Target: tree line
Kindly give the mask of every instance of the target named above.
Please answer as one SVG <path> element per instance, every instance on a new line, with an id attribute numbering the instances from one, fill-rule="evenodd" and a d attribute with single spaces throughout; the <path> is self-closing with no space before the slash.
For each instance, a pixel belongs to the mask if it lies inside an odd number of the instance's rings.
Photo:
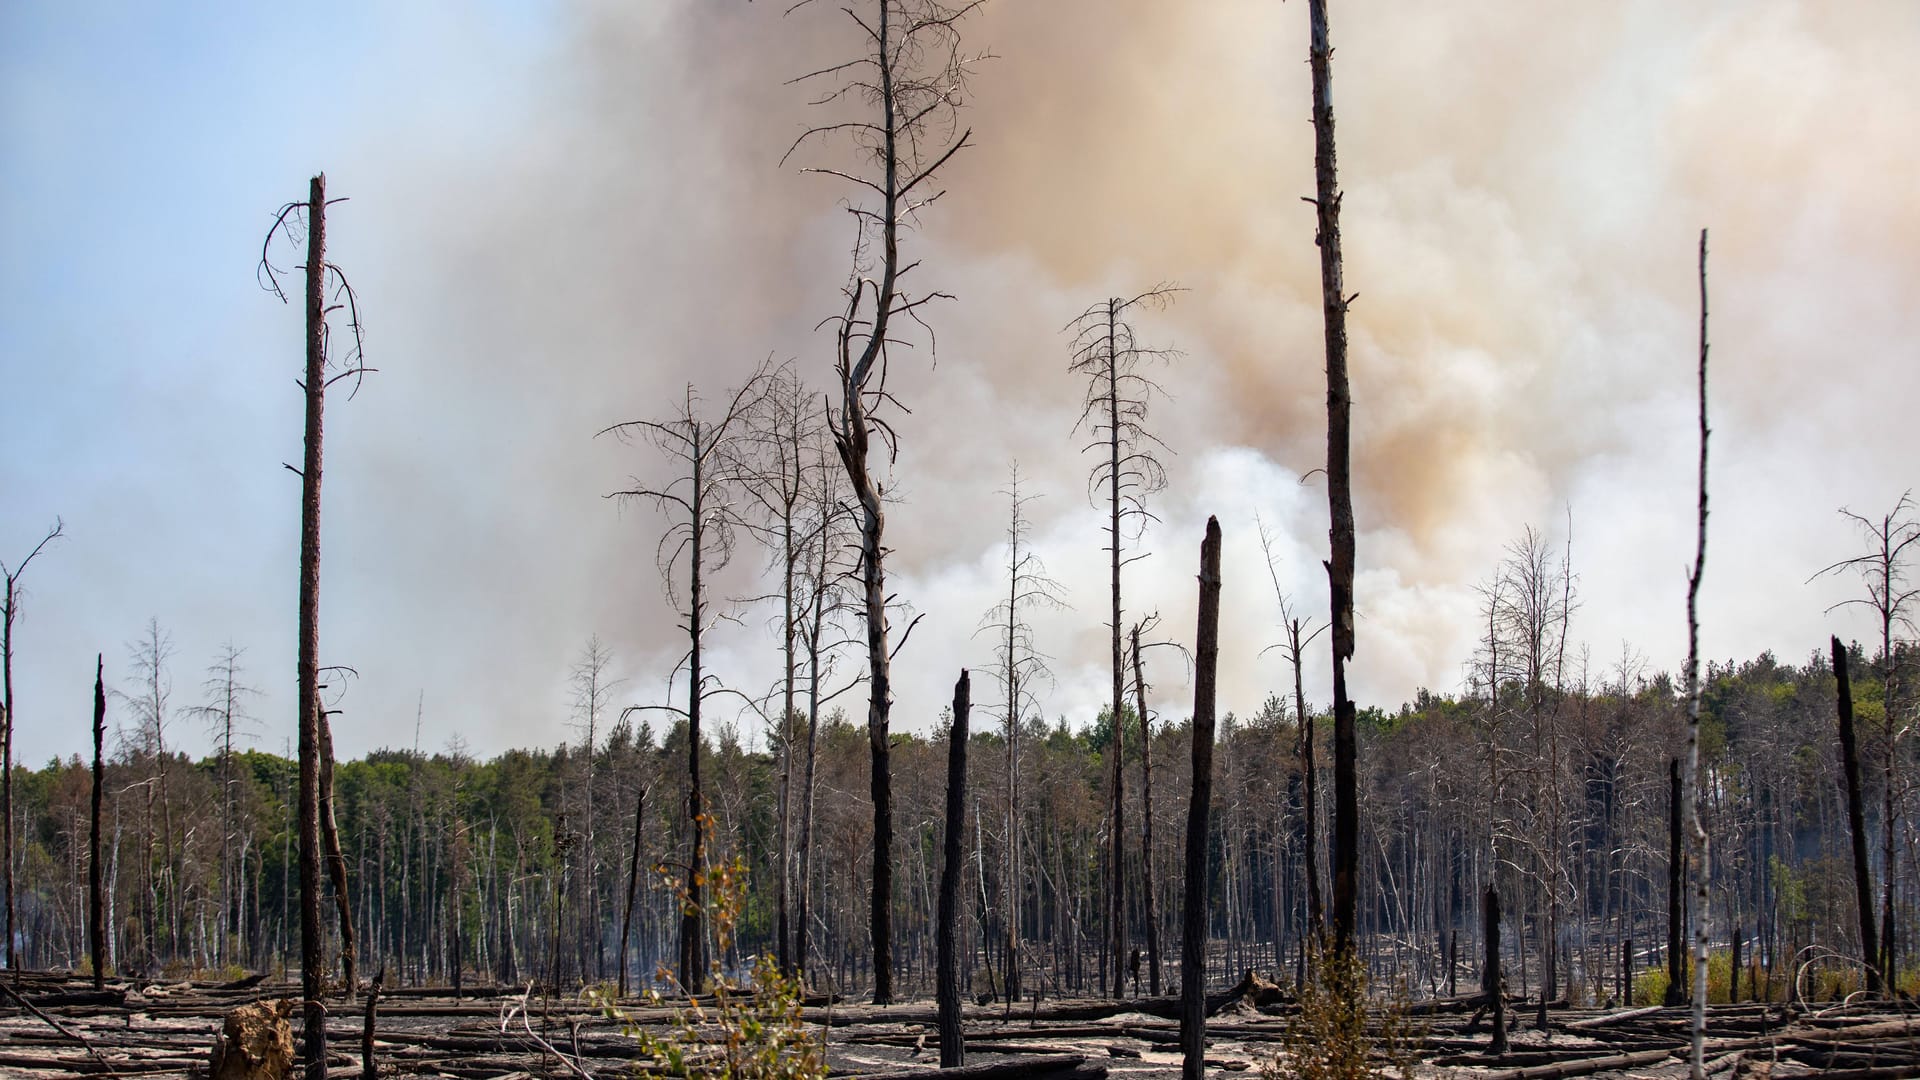
<path id="1" fill-rule="evenodd" d="M 1480 939 L 1477 881 L 1501 883 L 1509 982 L 1527 995 L 1619 1000 L 1668 957 L 1669 766 L 1685 717 L 1674 680 L 1621 663 L 1602 675 L 1573 662 L 1559 678 L 1527 675 L 1535 656 L 1496 626 L 1470 689 L 1357 712 L 1361 802 L 1356 935 L 1375 976 L 1441 996 L 1475 976 Z M 360 972 L 387 971 L 388 985 L 536 982 L 559 987 L 627 978 L 642 986 L 680 957 L 676 863 L 689 857 L 680 792 L 689 755 L 686 722 L 610 717 L 587 740 L 586 713 L 578 741 L 478 760 L 460 751 L 385 750 L 335 766 L 334 797 Z M 958 934 L 962 976 L 976 997 L 1145 992 L 1150 939 L 1177 956 L 1189 731 L 1185 717 L 1137 717 L 1129 706 L 1116 727 L 1109 712 L 1077 722 L 1029 711 L 1015 728 L 972 733 Z M 227 742 L 195 761 L 163 741 L 169 724 L 196 715 L 224 735 L 246 727 L 227 702 L 245 674 L 232 653 L 215 660 L 205 705 L 181 709 L 169 701 L 165 631 L 148 628 L 120 697 L 123 736 L 106 764 L 102 848 L 112 970 L 142 977 L 298 967 L 297 766 L 290 758 Z M 1784 994 L 1797 965 L 1824 955 L 1861 956 L 1831 660 L 1817 652 L 1797 666 L 1769 656 L 1707 668 L 1703 678 L 1701 812 L 1713 837 L 1710 900 L 1719 949 L 1743 939 L 1748 993 Z M 702 741 L 711 861 L 744 860 L 752 882 L 728 970 L 775 951 L 781 867 L 790 867 L 808 918 L 794 926 L 790 960 L 818 987 L 863 994 L 876 982 L 870 945 L 871 817 L 865 731 L 835 709 L 808 741 L 801 714 L 790 727 L 792 745 L 750 746 L 730 724 Z M 1322 711 L 1303 729 L 1288 699 L 1276 693 L 1251 717 L 1224 716 L 1219 727 L 1207 859 L 1210 981 L 1228 983 L 1246 968 L 1301 975 L 1308 953 L 1308 855 L 1331 842 L 1324 816 L 1306 833 L 1301 739 L 1333 724 Z M 14 771 L 20 964 L 85 969 L 90 765 L 77 757 Z M 894 734 L 890 748 L 900 792 L 893 847 L 898 986 L 929 994 L 934 972 L 934 896 L 944 835 L 945 735 Z M 1885 689 L 1913 671 L 1915 650 L 1901 643 L 1893 656 L 1850 650 L 1860 757 L 1876 761 Z M 1910 956 L 1920 830 L 1895 820 L 1894 955 Z M 805 850 L 782 850 L 778 792 L 789 752 L 814 776 Z M 1154 783 L 1130 785 L 1124 809 L 1131 835 L 1115 845 L 1110 779 L 1114 765 Z M 1106 924 L 1113 848 L 1130 887 L 1118 933 Z M 1865 826 L 1878 838 L 1883 791 L 1867 780 Z M 591 690 L 607 651 L 586 647 L 578 682 Z M 1896 746 L 1896 801 L 1914 764 L 1910 743 Z M 326 950 L 337 964 L 343 941 L 331 928 Z M 1316 753 L 1311 774 L 1324 778 L 1331 756 Z"/>

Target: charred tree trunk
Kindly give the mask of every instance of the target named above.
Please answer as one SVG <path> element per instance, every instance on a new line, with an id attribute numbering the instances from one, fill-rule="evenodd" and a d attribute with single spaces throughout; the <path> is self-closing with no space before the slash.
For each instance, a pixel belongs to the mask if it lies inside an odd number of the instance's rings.
<path id="1" fill-rule="evenodd" d="M 1692 847 L 1689 863 L 1695 892 L 1692 908 L 1694 968 L 1690 1056 L 1691 1080 L 1705 1080 L 1704 1059 L 1705 1006 L 1707 993 L 1710 845 L 1700 806 L 1700 759 L 1699 736 L 1701 697 L 1698 669 L 1698 594 L 1704 571 L 1708 515 L 1708 451 L 1707 374 L 1708 368 L 1707 231 L 1702 229 L 1699 242 L 1700 325 L 1698 375 L 1699 435 L 1696 560 L 1689 576 L 1687 604 L 1689 648 L 1685 674 L 1688 703 L 1688 769 L 1686 779 L 1686 799 L 1690 820 Z"/>
<path id="2" fill-rule="evenodd" d="M 89 842 L 89 920 L 94 988 L 103 991 L 107 964 L 106 925 L 101 858 L 101 823 L 104 787 L 104 742 L 106 699 L 103 677 L 103 657 L 97 655 L 93 711 L 94 754 L 92 776 Z"/>
<path id="3" fill-rule="evenodd" d="M 943 1070 L 964 1065 L 965 1049 L 962 1022 L 960 977 L 956 960 L 956 939 L 960 882 L 964 872 L 962 838 L 964 827 L 970 694 L 969 673 L 963 669 L 955 685 L 945 808 L 945 830 L 937 916 L 937 990 L 940 1063 Z"/>
<path id="4" fill-rule="evenodd" d="M 1838 637 L 1834 635 L 1831 639 L 1831 658 L 1836 684 L 1839 730 L 1847 795 L 1847 808 L 1863 963 L 1866 969 L 1867 992 L 1878 995 L 1882 989 L 1881 973 L 1878 968 L 1879 949 L 1876 935 L 1857 742 L 1846 649 Z"/>
<path id="5" fill-rule="evenodd" d="M 629 974 L 629 945 L 633 911 L 637 889 L 644 817 L 646 789 L 641 786 L 636 797 L 636 806 L 629 866 L 629 879 L 624 907 L 619 950 L 619 971 L 617 985 L 617 996 L 623 998 L 628 994 Z"/>
<path id="6" fill-rule="evenodd" d="M 1683 900 L 1685 857 L 1683 842 L 1683 812 L 1684 798 L 1678 758 L 1669 760 L 1669 856 L 1668 879 L 1668 984 L 1662 1003 L 1670 1008 L 1686 1004 L 1683 938 Z"/>
<path id="7" fill-rule="evenodd" d="M 319 788 L 321 803 L 319 817 L 325 849 L 324 854 L 334 894 L 341 938 L 341 959 L 345 994 L 350 1001 L 357 990 L 355 934 L 348 888 L 347 866 L 340 844 L 335 810 L 333 777 L 334 755 L 330 724 L 323 708 L 318 717 L 321 754 Z"/>
<path id="8" fill-rule="evenodd" d="M 702 637 L 704 610 L 702 575 L 706 518 L 703 504 L 707 486 L 703 474 L 705 459 L 700 422 L 690 419 L 692 480 L 691 496 L 690 615 L 687 625 L 690 637 L 688 706 L 688 790 L 686 808 L 690 837 L 690 852 L 685 881 L 686 898 L 682 908 L 679 932 L 679 979 L 688 994 L 698 993 L 705 982 L 707 971 L 702 883 L 706 870 L 706 836 L 704 798 L 700 765 L 702 748 L 701 707 L 703 698 Z"/>
<path id="9" fill-rule="evenodd" d="M 1126 944 L 1124 788 L 1124 672 L 1122 646 L 1121 526 L 1121 429 L 1118 387 L 1119 365 L 1117 338 L 1119 299 L 1110 297 L 1107 306 L 1108 447 L 1110 456 L 1108 465 L 1110 529 L 1111 653 L 1111 709 L 1112 713 L 1110 791 L 1111 843 L 1106 854 L 1109 862 L 1108 917 L 1110 965 L 1114 998 L 1123 996 Z"/>
<path id="10" fill-rule="evenodd" d="M 1155 880 L 1153 868 L 1153 821 L 1151 743 L 1152 739 L 1145 689 L 1139 639 L 1139 627 L 1137 623 L 1132 629 L 1131 640 L 1137 710 L 1141 733 L 1143 892 L 1149 967 L 1149 994 L 1157 998 L 1161 992 L 1161 950 Z"/>
<path id="11" fill-rule="evenodd" d="M 1208 929 L 1207 847 L 1209 830 L 1215 712 L 1215 677 L 1218 655 L 1221 533 L 1216 519 L 1210 517 L 1202 547 L 1196 644 L 1195 697 L 1192 724 L 1192 789 L 1187 820 L 1183 911 L 1181 1037 L 1184 1080 L 1203 1080 L 1205 1048 L 1205 959 Z"/>
<path id="12" fill-rule="evenodd" d="M 1489 1053 L 1495 1056 L 1502 1056 L 1509 1052 L 1504 981 L 1501 968 L 1500 933 L 1501 912 L 1498 892 L 1491 884 L 1483 896 L 1483 936 L 1485 944 L 1485 955 L 1483 973 L 1483 988 L 1491 1008 L 1492 1032 Z"/>
<path id="13" fill-rule="evenodd" d="M 1346 314 L 1350 299 L 1344 294 L 1339 218 L 1341 198 L 1337 182 L 1334 116 L 1331 102 L 1330 43 L 1325 0 L 1309 0 L 1316 186 L 1317 242 L 1320 254 L 1328 404 L 1328 440 L 1327 465 L 1331 552 L 1327 565 L 1330 587 L 1335 739 L 1334 762 L 1335 801 L 1333 839 L 1333 946 L 1342 957 L 1350 951 L 1355 927 L 1358 844 L 1355 708 L 1347 687 L 1346 666 L 1354 654 L 1353 585 L 1355 569 L 1355 530 L 1351 492 L 1349 436 L 1351 400 L 1348 382 Z"/>
<path id="14" fill-rule="evenodd" d="M 325 179 L 323 174 L 312 178 L 307 212 L 309 225 L 306 276 L 305 449 L 302 472 L 302 507 L 298 663 L 299 796 L 299 887 L 301 918 L 301 956 L 305 1066 L 308 1080 L 327 1080 L 327 1065 L 323 975 L 325 964 L 319 897 L 322 877 L 320 830 L 321 741 L 319 723 L 322 706 L 318 694 L 318 608 L 323 409 L 325 380 Z"/>

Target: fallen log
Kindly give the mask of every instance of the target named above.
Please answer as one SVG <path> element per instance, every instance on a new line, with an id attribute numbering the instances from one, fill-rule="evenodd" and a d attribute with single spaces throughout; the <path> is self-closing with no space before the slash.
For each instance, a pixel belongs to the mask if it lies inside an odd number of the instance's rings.
<path id="1" fill-rule="evenodd" d="M 1591 1030 L 1635 1019 L 1655 1016 L 1664 1011 L 1665 1006 L 1650 1006 L 1610 1013 L 1605 1015 L 1568 1022 L 1562 1025 L 1566 1030 Z"/>
<path id="2" fill-rule="evenodd" d="M 1065 1080 L 1070 1077 L 1074 1080 L 1102 1080 L 1107 1074 L 1106 1065 L 1097 1063 L 1089 1063 L 1086 1055 L 1076 1053 L 1021 1056 L 1000 1061 L 971 1064 L 951 1068 L 913 1069 L 856 1074 L 858 1080 Z"/>
<path id="3" fill-rule="evenodd" d="M 1675 1052 L 1670 1050 L 1647 1051 L 1490 1072 L 1482 1075 L 1476 1080 L 1558 1080 L 1562 1078 L 1588 1075 L 1596 1072 L 1637 1068 L 1670 1059 Z"/>

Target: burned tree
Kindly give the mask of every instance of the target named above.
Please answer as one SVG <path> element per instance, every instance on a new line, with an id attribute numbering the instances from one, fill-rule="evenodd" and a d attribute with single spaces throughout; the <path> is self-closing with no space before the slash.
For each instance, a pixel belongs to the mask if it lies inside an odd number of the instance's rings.
<path id="1" fill-rule="evenodd" d="M 793 890 L 792 797 L 800 654 L 804 613 L 801 592 L 807 567 L 809 503 L 821 489 L 817 475 L 826 464 L 818 451 L 824 434 L 822 414 L 792 364 L 783 364 L 768 376 L 766 393 L 750 416 L 741 452 L 740 472 L 745 492 L 759 512 L 745 520 L 749 530 L 765 548 L 779 579 L 778 629 L 782 662 L 779 718 L 772 727 L 778 750 L 777 843 L 776 956 L 782 971 L 793 972 L 790 911 Z"/>
<path id="2" fill-rule="evenodd" d="M 964 1064 L 965 1053 L 960 980 L 956 955 L 956 925 L 958 917 L 958 896 L 964 869 L 962 838 L 964 823 L 970 702 L 970 676 L 963 668 L 955 685 L 949 741 L 949 756 L 944 822 L 943 857 L 937 909 L 937 1002 L 941 1068 L 953 1068 Z"/>
<path id="3" fill-rule="evenodd" d="M 1263 523 L 1257 523 L 1264 557 L 1268 566 L 1285 637 L 1276 647 L 1282 650 L 1291 667 L 1297 732 L 1295 751 L 1302 787 L 1302 818 L 1299 835 L 1304 864 L 1307 936 L 1311 939 L 1324 931 L 1324 922 L 1317 853 L 1317 810 L 1315 771 L 1314 725 L 1304 695 L 1303 666 L 1304 650 L 1326 630 L 1325 625 L 1296 615 L 1290 599 L 1281 585 L 1269 535 Z"/>
<path id="4" fill-rule="evenodd" d="M 4 860 L 4 891 L 6 934 L 6 962 L 17 983 L 20 966 L 15 951 L 15 917 L 13 779 L 12 751 L 16 709 L 12 678 L 13 632 L 21 597 L 19 579 L 33 559 L 53 540 L 63 535 L 63 522 L 56 517 L 56 522 L 28 554 L 11 568 L 0 562 L 0 576 L 4 577 L 4 606 L 0 608 L 0 762 L 0 816 L 6 819 L 0 830 L 0 859 Z"/>
<path id="5" fill-rule="evenodd" d="M 884 485 L 872 459 L 876 436 L 891 465 L 897 449 L 894 432 L 881 414 L 895 400 L 886 386 L 891 348 L 900 345 L 896 320 L 923 322 L 920 309 L 945 293 L 909 293 L 902 281 L 919 263 L 902 260 L 900 231 L 943 193 L 935 185 L 938 171 L 969 143 L 970 133 L 956 123 L 972 58 L 962 53 L 958 25 L 982 0 L 951 4 L 935 0 L 876 0 L 861 10 L 843 9 L 858 29 L 860 44 L 852 59 L 798 76 L 793 82 L 824 87 L 815 104 L 858 107 L 857 119 L 836 119 L 809 128 L 793 141 L 788 157 L 803 144 L 850 143 L 852 164 L 815 166 L 805 171 L 839 178 L 860 190 L 863 199 L 847 206 L 855 221 L 852 263 L 842 310 L 829 320 L 835 331 L 835 385 L 827 421 L 858 510 L 860 579 L 868 663 L 868 713 L 874 846 L 870 921 L 876 1003 L 890 1003 L 893 996 L 892 934 L 892 810 L 888 725 L 891 702 L 890 662 L 897 645 L 890 644 L 885 566 Z"/>
<path id="6" fill-rule="evenodd" d="M 1827 610 L 1858 605 L 1872 610 L 1880 631 L 1884 719 L 1883 724 L 1882 794 L 1883 882 L 1879 956 L 1866 958 L 1869 967 L 1877 966 L 1888 987 L 1896 984 L 1895 924 L 1896 830 L 1898 819 L 1897 751 L 1900 732 L 1896 725 L 1901 654 L 1896 650 L 1895 627 L 1914 632 L 1913 606 L 1920 601 L 1920 588 L 1908 584 L 1907 573 L 1913 549 L 1920 550 L 1920 521 L 1910 492 L 1904 492 L 1891 509 L 1876 520 L 1844 509 L 1839 512 L 1861 532 L 1871 546 L 1866 553 L 1836 562 L 1822 569 L 1815 577 L 1848 572 L 1860 574 L 1868 595 L 1844 600 Z"/>
<path id="7" fill-rule="evenodd" d="M 1192 731 L 1192 788 L 1187 817 L 1182 935 L 1182 991 L 1180 1040 L 1183 1056 L 1182 1076 L 1187 1080 L 1202 1080 L 1204 1073 L 1206 997 L 1204 981 L 1208 907 L 1207 846 L 1210 818 L 1220 589 L 1221 532 L 1216 519 L 1210 516 L 1201 548 Z"/>
<path id="8" fill-rule="evenodd" d="M 1123 554 L 1126 539 L 1138 539 L 1151 515 L 1145 508 L 1144 497 L 1165 487 L 1166 476 L 1154 450 L 1165 446 L 1145 427 L 1151 398 L 1160 388 L 1140 370 L 1144 362 L 1170 358 L 1170 350 L 1140 347 L 1129 318 L 1141 306 L 1164 306 L 1177 290 L 1165 284 L 1131 298 L 1110 298 L 1088 308 L 1067 325 L 1073 335 L 1069 371 L 1087 379 L 1086 397 L 1075 430 L 1086 430 L 1093 438 L 1081 451 L 1102 454 L 1091 473 L 1089 494 L 1097 504 L 1105 499 L 1110 577 L 1111 710 L 1114 717 L 1109 799 L 1113 841 L 1108 852 L 1108 935 L 1114 995 L 1119 997 L 1125 954 L 1124 734 L 1121 719 L 1125 710 L 1124 680 L 1122 567 L 1145 556 Z"/>
<path id="9" fill-rule="evenodd" d="M 286 467 L 301 477 L 301 548 L 299 582 L 298 681 L 300 886 L 305 1065 L 309 1080 L 325 1080 L 327 1069 L 323 972 L 324 951 L 319 911 L 322 708 L 319 695 L 318 627 L 323 416 L 326 390 L 349 378 L 356 390 L 368 369 L 363 362 L 363 337 L 357 298 L 344 273 L 326 258 L 326 188 L 323 174 L 312 177 L 307 201 L 283 205 L 266 235 L 257 272 L 263 286 L 284 302 L 288 299 L 279 282 L 282 271 L 269 258 L 276 235 L 297 243 L 295 233 L 305 228 L 305 365 L 300 385 L 304 396 L 304 454 L 301 468 Z M 344 310 L 350 331 L 348 347 L 330 359 L 330 315 Z"/>
<path id="10" fill-rule="evenodd" d="M 996 655 L 995 675 L 1002 691 L 1002 724 L 1006 739 L 1007 766 L 1005 820 L 1005 877 L 1002 883 L 1006 1001 L 1020 1000 L 1020 916 L 1023 896 L 1019 807 L 1021 718 L 1035 703 L 1034 687 L 1052 678 L 1044 655 L 1037 649 L 1028 613 L 1037 608 L 1063 607 L 1060 587 L 1048 574 L 1027 539 L 1031 522 L 1025 507 L 1039 496 L 1022 492 L 1018 462 L 1011 464 L 1008 485 L 997 493 L 1008 499 L 1006 594 L 986 616 L 978 632 L 992 633 Z M 1114 714 L 1116 747 L 1121 714 Z"/>
<path id="11" fill-rule="evenodd" d="M 1698 464 L 1696 558 L 1688 577 L 1687 605 L 1688 649 L 1685 671 L 1687 706 L 1687 770 L 1685 793 L 1691 837 L 1690 867 L 1693 878 L 1694 902 L 1692 906 L 1694 978 L 1692 1000 L 1690 1063 L 1692 1080 L 1705 1080 L 1704 1051 L 1705 1009 L 1708 985 L 1709 841 L 1700 807 L 1700 733 L 1701 691 L 1698 667 L 1698 594 L 1704 570 L 1708 515 L 1708 445 L 1707 376 L 1708 372 L 1707 231 L 1702 229 L 1698 243 L 1700 314 L 1698 353 Z"/>
<path id="12" fill-rule="evenodd" d="M 89 855 L 89 932 L 94 988 L 104 990 L 107 964 L 107 925 L 101 861 L 101 822 L 104 787 L 104 743 L 106 702 L 103 655 L 97 653 L 93 708 L 93 756 L 90 810 Z"/>
<path id="13" fill-rule="evenodd" d="M 1868 993 L 1879 994 L 1883 987 L 1877 960 L 1879 954 L 1872 902 L 1872 893 L 1855 721 L 1846 650 L 1838 636 L 1831 637 L 1831 665 L 1836 684 L 1838 722 L 1847 802 L 1847 810 L 1860 939 Z"/>
<path id="14" fill-rule="evenodd" d="M 678 978 L 688 992 L 697 992 L 708 972 L 701 884 L 706 873 L 707 812 L 701 778 L 702 705 L 708 698 L 732 692 L 716 685 L 703 668 L 703 638 L 719 615 L 707 599 L 705 578 L 729 563 L 741 524 L 736 499 L 739 477 L 729 442 L 739 436 L 765 385 L 765 372 L 756 372 L 730 399 L 716 420 L 703 419 L 696 390 L 689 384 L 677 415 L 666 421 L 628 421 L 601 430 L 623 441 L 642 439 L 657 447 L 675 467 L 672 479 L 662 486 L 650 486 L 635 478 L 633 487 L 609 494 L 613 500 L 642 502 L 667 516 L 669 524 L 656 548 L 656 561 L 666 594 L 688 636 L 689 649 L 673 671 L 687 670 L 686 706 L 663 705 L 635 706 L 627 710 L 658 709 L 680 717 L 687 723 L 689 760 L 686 811 L 689 833 L 689 858 L 682 870 L 686 893 L 680 921 Z"/>
<path id="15" fill-rule="evenodd" d="M 1355 637 L 1353 605 L 1355 562 L 1355 530 L 1351 489 L 1350 436 L 1351 397 L 1347 369 L 1346 312 L 1353 298 L 1344 293 L 1339 217 L 1342 196 L 1338 189 L 1334 119 L 1331 97 L 1331 51 L 1325 0 L 1309 0 L 1312 119 L 1315 130 L 1316 195 L 1310 201 L 1316 209 L 1316 241 L 1320 256 L 1327 387 L 1328 429 L 1327 470 L 1330 528 L 1329 586 L 1334 724 L 1334 777 L 1335 799 L 1332 848 L 1333 948 L 1344 958 L 1351 946 L 1355 923 L 1358 850 L 1355 708 L 1347 687 L 1347 665 L 1354 655 Z"/>

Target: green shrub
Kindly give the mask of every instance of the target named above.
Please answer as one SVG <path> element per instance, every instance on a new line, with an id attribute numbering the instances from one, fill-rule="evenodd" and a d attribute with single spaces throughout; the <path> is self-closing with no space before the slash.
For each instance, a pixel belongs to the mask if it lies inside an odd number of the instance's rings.
<path id="1" fill-rule="evenodd" d="M 684 1007 L 676 1005 L 664 1030 L 657 1032 L 635 1021 L 619 1008 L 605 984 L 588 989 L 587 995 L 634 1040 L 650 1071 L 683 1080 L 826 1080 L 824 1035 L 805 1023 L 802 1013 L 802 989 L 798 981 L 783 974 L 770 956 L 757 956 L 748 987 L 729 986 L 718 958 L 712 962 L 708 981 L 715 991 L 703 999 L 689 992 Z M 708 869 L 701 878 L 710 891 L 702 906 L 717 938 L 716 958 L 725 956 L 731 948 L 746 889 L 746 867 L 738 857 L 730 863 Z M 664 980 L 685 991 L 684 981 L 663 967 Z M 656 988 L 646 994 L 649 1005 L 667 1004 Z M 687 889 L 679 887 L 682 904 L 690 903 Z"/>
<path id="2" fill-rule="evenodd" d="M 1412 1076 L 1413 1052 L 1421 1037 L 1409 1022 L 1406 1005 L 1408 997 L 1404 985 L 1386 1001 L 1370 1001 L 1365 964 L 1354 954 L 1339 954 L 1315 944 L 1310 955 L 1309 976 L 1300 991 L 1298 1012 L 1290 1018 L 1283 1040 L 1284 1052 L 1262 1065 L 1263 1080 L 1358 1080 L 1376 1075 L 1370 1059 L 1378 1057 L 1404 1077 Z"/>

